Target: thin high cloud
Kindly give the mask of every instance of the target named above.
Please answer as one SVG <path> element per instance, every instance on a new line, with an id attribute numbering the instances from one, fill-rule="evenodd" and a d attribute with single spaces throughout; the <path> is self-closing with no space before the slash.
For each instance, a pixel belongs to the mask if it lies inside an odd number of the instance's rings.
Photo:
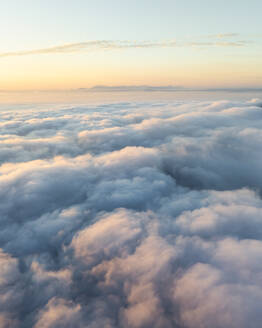
<path id="1" fill-rule="evenodd" d="M 32 55 L 50 54 L 73 53 L 78 53 L 91 51 L 108 50 L 121 50 L 133 48 L 150 48 L 163 48 L 186 47 L 243 47 L 250 43 L 250 41 L 240 40 L 226 41 L 222 39 L 227 35 L 217 35 L 212 37 L 215 39 L 212 41 L 197 41 L 183 42 L 174 40 L 162 41 L 150 42 L 152 41 L 121 41 L 99 40 L 75 43 L 71 43 L 67 44 L 44 48 L 21 51 L 5 52 L 0 53 L 0 58 L 7 57 L 23 56 Z M 236 36 L 233 34 L 231 34 L 231 37 Z"/>
<path id="2" fill-rule="evenodd" d="M 211 34 L 206 37 L 211 38 L 216 38 L 220 39 L 229 38 L 238 37 L 242 36 L 238 33 L 220 33 L 216 34 Z"/>

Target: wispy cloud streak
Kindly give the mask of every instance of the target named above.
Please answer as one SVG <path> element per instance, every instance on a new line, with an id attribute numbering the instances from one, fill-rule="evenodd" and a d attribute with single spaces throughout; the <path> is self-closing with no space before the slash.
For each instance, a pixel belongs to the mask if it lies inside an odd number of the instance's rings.
<path id="1" fill-rule="evenodd" d="M 187 47 L 214 47 L 218 46 L 225 47 L 241 47 L 245 46 L 250 42 L 245 40 L 231 41 L 224 41 L 220 40 L 208 41 L 180 42 L 175 40 L 161 41 L 121 41 L 99 40 L 89 41 L 76 43 L 72 43 L 55 46 L 46 48 L 18 51 L 4 52 L 0 53 L 1 58 L 5 57 L 24 56 L 31 55 L 50 54 L 73 53 L 78 53 L 86 51 L 111 50 L 117 50 L 135 48 L 160 48 Z M 221 36 L 216 36 L 216 38 L 221 39 Z M 230 35 L 234 37 L 234 34 Z"/>

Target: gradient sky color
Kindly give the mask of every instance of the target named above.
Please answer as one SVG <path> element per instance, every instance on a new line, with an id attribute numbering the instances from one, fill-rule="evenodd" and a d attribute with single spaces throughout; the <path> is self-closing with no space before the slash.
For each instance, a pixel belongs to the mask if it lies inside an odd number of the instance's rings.
<path id="1" fill-rule="evenodd" d="M 89 87 L 96 85 L 178 85 L 188 87 L 262 87 L 262 25 L 261 20 L 262 2 L 258 0 L 233 0 L 227 1 L 189 0 L 185 1 L 167 0 L 77 0 L 73 1 L 69 0 L 7 0 L 0 3 L 0 84 L 0 90 L 53 89 L 69 89 Z"/>

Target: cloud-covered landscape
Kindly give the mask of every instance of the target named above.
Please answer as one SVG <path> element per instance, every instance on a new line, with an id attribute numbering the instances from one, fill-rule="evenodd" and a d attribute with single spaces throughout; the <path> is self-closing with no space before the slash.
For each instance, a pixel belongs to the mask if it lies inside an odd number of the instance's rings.
<path id="1" fill-rule="evenodd" d="M 43 105 L 11 106 L 0 111 L 0 268 L 0 327 L 43 328 L 74 327 L 107 328 L 129 327 L 134 328 L 164 327 L 187 328 L 257 328 L 261 327 L 262 273 L 262 101 L 255 99 L 248 101 L 203 101 L 123 102 L 81 106 Z"/>

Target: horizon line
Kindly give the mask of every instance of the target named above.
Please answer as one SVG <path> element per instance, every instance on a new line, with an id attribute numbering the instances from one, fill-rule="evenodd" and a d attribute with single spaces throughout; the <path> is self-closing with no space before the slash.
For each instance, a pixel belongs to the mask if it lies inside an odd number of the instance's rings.
<path id="1" fill-rule="evenodd" d="M 211 88 L 203 87 L 200 88 L 196 87 L 187 87 L 172 85 L 157 86 L 147 85 L 119 85 L 115 86 L 103 85 L 96 85 L 91 87 L 84 87 L 65 89 L 34 89 L 12 90 L 0 89 L 0 93 L 10 93 L 23 92 L 21 93 L 36 92 L 42 93 L 49 92 L 72 92 L 103 93 L 103 92 L 107 93 L 126 92 L 172 92 L 253 92 L 262 92 L 262 86 L 256 87 L 215 87 Z"/>

